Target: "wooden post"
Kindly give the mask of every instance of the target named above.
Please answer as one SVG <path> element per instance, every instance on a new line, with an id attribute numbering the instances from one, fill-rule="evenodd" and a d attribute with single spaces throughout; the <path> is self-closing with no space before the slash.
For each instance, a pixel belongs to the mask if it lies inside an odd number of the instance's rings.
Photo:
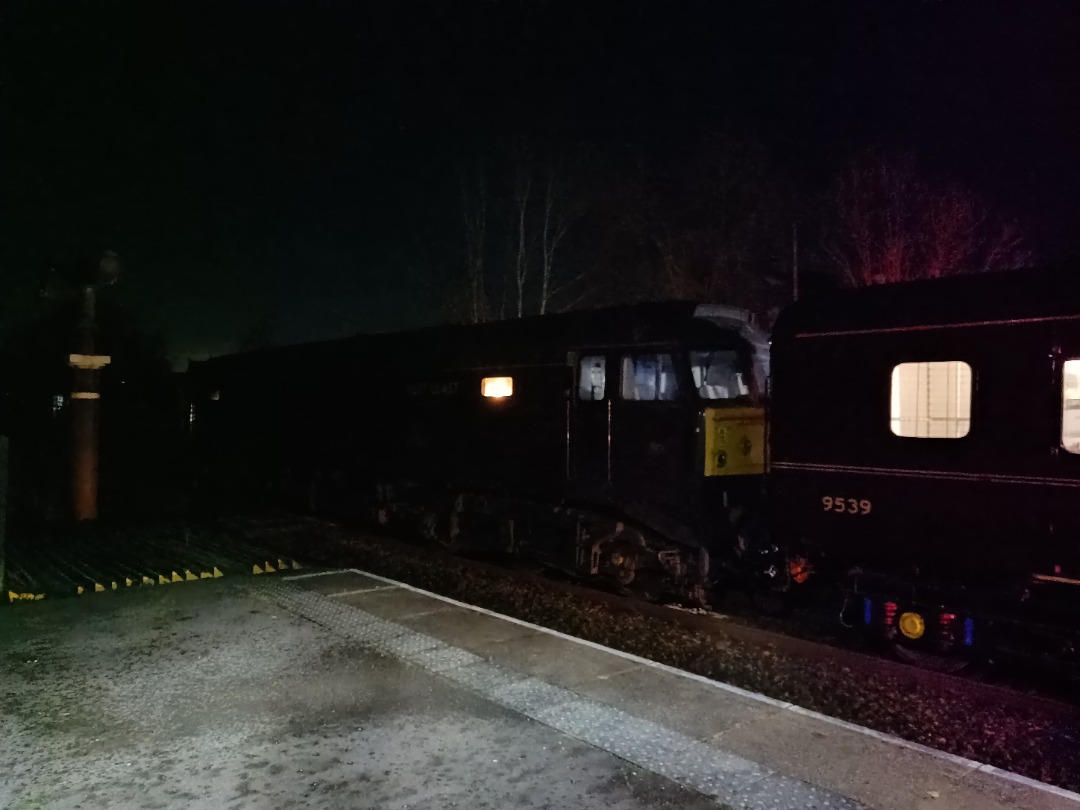
<path id="1" fill-rule="evenodd" d="M 99 380 L 101 368 L 109 363 L 110 358 L 94 354 L 95 318 L 95 290 L 93 285 L 88 284 L 83 287 L 82 313 L 79 325 L 78 353 L 70 355 L 69 363 L 74 370 L 71 398 L 73 492 L 73 514 L 77 521 L 95 520 L 97 516 L 99 421 L 100 391 Z"/>

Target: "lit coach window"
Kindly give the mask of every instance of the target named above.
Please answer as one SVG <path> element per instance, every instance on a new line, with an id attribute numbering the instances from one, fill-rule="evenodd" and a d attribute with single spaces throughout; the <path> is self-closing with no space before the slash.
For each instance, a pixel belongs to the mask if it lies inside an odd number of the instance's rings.
<path id="1" fill-rule="evenodd" d="M 972 369 L 966 362 L 950 361 L 903 363 L 894 367 L 891 379 L 891 393 L 890 426 L 893 433 L 901 437 L 955 439 L 964 437 L 969 433 L 972 389 Z"/>
<path id="2" fill-rule="evenodd" d="M 1062 372 L 1063 376 L 1062 425 L 1061 443 L 1066 451 L 1072 453 L 1080 453 L 1080 359 L 1068 359 L 1063 363 Z"/>
<path id="3" fill-rule="evenodd" d="M 481 380 L 481 392 L 482 396 L 490 398 L 503 398 L 513 396 L 513 377 L 488 377 Z"/>

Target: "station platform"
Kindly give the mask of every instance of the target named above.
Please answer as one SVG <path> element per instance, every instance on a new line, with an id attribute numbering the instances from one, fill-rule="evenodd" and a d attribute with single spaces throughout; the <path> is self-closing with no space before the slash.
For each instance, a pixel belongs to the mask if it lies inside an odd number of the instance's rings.
<path id="1" fill-rule="evenodd" d="M 432 808 L 655 808 L 964 810 L 1080 808 L 1079 795 L 801 710 L 792 706 L 355 570 L 316 570 L 193 583 L 189 588 L 159 588 L 5 608 L 0 628 L 0 763 L 0 807 L 262 808 L 267 807 Z"/>

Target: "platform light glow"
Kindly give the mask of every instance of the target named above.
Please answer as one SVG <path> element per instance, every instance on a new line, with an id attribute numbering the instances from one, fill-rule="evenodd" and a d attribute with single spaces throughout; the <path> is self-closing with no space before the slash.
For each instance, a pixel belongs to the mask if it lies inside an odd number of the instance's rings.
<path id="1" fill-rule="evenodd" d="M 513 396 L 513 377 L 488 377 L 481 380 L 481 392 L 482 396 L 490 398 L 505 398 Z"/>

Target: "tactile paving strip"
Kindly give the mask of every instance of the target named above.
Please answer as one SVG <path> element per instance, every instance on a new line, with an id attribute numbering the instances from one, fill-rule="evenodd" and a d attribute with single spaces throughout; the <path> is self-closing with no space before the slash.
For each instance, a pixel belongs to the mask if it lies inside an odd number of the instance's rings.
<path id="1" fill-rule="evenodd" d="M 432 672 L 487 699 L 687 787 L 740 810 L 858 810 L 865 805 L 797 779 L 790 778 L 741 757 L 726 752 L 681 733 L 512 670 L 424 634 L 280 580 L 266 580 L 259 584 L 261 593 L 271 601 L 338 634 Z"/>

